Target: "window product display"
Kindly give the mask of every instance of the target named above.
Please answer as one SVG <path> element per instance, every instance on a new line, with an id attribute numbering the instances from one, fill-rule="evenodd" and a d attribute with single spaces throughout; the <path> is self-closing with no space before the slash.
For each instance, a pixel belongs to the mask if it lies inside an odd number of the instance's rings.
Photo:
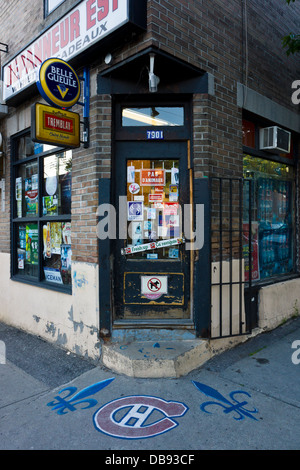
<path id="1" fill-rule="evenodd" d="M 34 223 L 29 223 L 27 224 L 21 224 L 17 226 L 17 265 L 18 273 L 27 275 L 33 277 L 37 277 L 38 273 L 38 225 Z"/>
<path id="2" fill-rule="evenodd" d="M 32 282 L 45 282 L 50 285 L 71 286 L 71 187 L 72 151 L 58 151 L 53 147 L 33 143 L 27 134 L 14 140 L 14 195 L 15 203 L 13 209 L 13 242 L 14 246 L 13 261 L 13 275 Z"/>
<path id="3" fill-rule="evenodd" d="M 35 160 L 28 163 L 23 164 L 18 166 L 17 175 L 15 183 L 15 191 L 17 206 L 17 217 L 33 217 L 38 215 L 38 168 L 37 161 Z"/>
<path id="4" fill-rule="evenodd" d="M 43 268 L 45 279 L 49 282 L 60 284 L 71 284 L 71 258 L 72 254 L 71 247 L 71 222 L 47 222 L 47 224 L 43 225 Z"/>
<path id="5" fill-rule="evenodd" d="M 251 219 L 252 231 L 252 280 L 263 280 L 272 277 L 291 273 L 294 268 L 294 247 L 293 243 L 294 231 L 294 168 L 285 164 L 244 155 L 244 177 L 252 180 L 252 197 L 251 201 L 252 207 Z M 245 186 L 244 203 L 249 199 L 249 186 Z M 249 223 L 249 213 L 244 214 L 245 224 Z M 245 248 L 247 245 L 245 235 Z"/>
<path id="6" fill-rule="evenodd" d="M 44 170 L 43 191 L 42 204 L 44 216 L 68 214 L 71 210 L 71 174 L 70 169 L 72 153 L 70 150 L 59 154 L 55 154 L 48 157 L 44 158 Z"/>

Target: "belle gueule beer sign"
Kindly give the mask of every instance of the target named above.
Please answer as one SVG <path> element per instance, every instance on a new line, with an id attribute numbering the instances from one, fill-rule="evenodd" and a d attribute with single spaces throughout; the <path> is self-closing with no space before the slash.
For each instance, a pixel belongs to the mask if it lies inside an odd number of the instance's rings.
<path id="1" fill-rule="evenodd" d="M 66 110 L 76 104 L 80 96 L 80 81 L 74 69 L 67 63 L 60 59 L 52 58 L 47 60 L 40 66 L 37 81 L 37 86 L 42 96 L 53 107 L 37 103 L 32 106 L 32 115 L 31 138 L 35 142 L 57 145 L 63 147 L 68 147 L 75 148 L 80 146 L 80 118 L 78 113 L 70 112 Z"/>

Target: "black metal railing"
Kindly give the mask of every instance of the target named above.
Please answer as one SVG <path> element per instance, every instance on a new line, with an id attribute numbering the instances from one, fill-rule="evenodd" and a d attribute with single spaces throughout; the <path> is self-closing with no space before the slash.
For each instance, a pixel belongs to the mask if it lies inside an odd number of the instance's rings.
<path id="1" fill-rule="evenodd" d="M 228 337 L 250 333 L 253 324 L 249 302 L 254 298 L 251 294 L 252 284 L 252 263 L 251 259 L 252 249 L 251 231 L 252 209 L 252 192 L 251 181 L 239 178 L 210 177 L 211 217 L 211 329 L 211 338 Z"/>

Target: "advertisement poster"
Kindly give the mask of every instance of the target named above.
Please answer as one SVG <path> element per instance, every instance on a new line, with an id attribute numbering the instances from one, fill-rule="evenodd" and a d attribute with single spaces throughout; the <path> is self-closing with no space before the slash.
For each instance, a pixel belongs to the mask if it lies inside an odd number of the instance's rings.
<path id="1" fill-rule="evenodd" d="M 36 265 L 38 264 L 38 229 L 37 224 L 29 224 L 27 225 L 26 226 L 26 263 Z"/>
<path id="2" fill-rule="evenodd" d="M 18 177 L 17 179 L 16 177 L 16 182 L 15 189 L 16 193 L 17 209 L 17 217 L 22 217 L 22 177 Z"/>
<path id="3" fill-rule="evenodd" d="M 62 225 L 62 235 L 63 243 L 68 244 L 66 245 L 71 245 L 71 222 L 63 222 Z"/>
<path id="4" fill-rule="evenodd" d="M 25 193 L 26 211 L 26 215 L 36 215 L 38 212 L 38 175 L 32 175 L 31 177 L 27 178 L 25 178 Z"/>
<path id="5" fill-rule="evenodd" d="M 72 254 L 71 245 L 63 244 L 61 246 L 61 273 L 62 279 L 64 284 L 70 284 L 71 282 L 71 262 Z"/>
<path id="6" fill-rule="evenodd" d="M 58 215 L 58 200 L 57 196 L 45 196 L 47 197 L 43 197 L 43 215 Z"/>
<path id="7" fill-rule="evenodd" d="M 60 222 L 53 222 L 50 224 L 51 238 L 51 254 L 61 254 L 61 250 L 62 232 L 62 226 Z"/>
<path id="8" fill-rule="evenodd" d="M 252 280 L 260 280 L 259 259 L 258 234 L 258 222 L 252 222 L 251 227 L 252 231 L 251 244 L 251 258 Z M 249 281 L 249 266 L 250 268 L 249 259 L 249 223 L 243 223 L 243 255 L 245 262 L 245 282 Z"/>

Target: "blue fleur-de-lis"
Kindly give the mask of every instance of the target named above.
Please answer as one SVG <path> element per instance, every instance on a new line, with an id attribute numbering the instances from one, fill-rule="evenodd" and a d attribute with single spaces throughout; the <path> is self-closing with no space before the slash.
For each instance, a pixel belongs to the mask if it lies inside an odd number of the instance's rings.
<path id="1" fill-rule="evenodd" d="M 53 410 L 58 410 L 57 414 L 61 415 L 65 414 L 69 411 L 75 411 L 77 406 L 82 403 L 86 403 L 87 405 L 81 408 L 84 409 L 91 408 L 97 404 L 97 400 L 93 399 L 85 399 L 90 396 L 93 395 L 107 386 L 115 379 L 113 378 L 107 379 L 83 389 L 72 397 L 70 400 L 66 400 L 77 391 L 77 387 L 67 387 L 61 390 L 59 393 L 60 394 L 66 391 L 70 392 L 66 396 L 62 397 L 58 395 L 54 397 L 54 401 L 47 404 L 47 406 L 51 406 Z"/>
<path id="2" fill-rule="evenodd" d="M 215 399 L 219 401 L 210 401 L 202 403 L 200 407 L 201 410 L 207 413 L 211 412 L 206 411 L 206 407 L 210 405 L 218 405 L 224 408 L 224 413 L 227 414 L 233 412 L 237 413 L 238 416 L 233 418 L 236 420 L 241 420 L 247 417 L 257 421 L 257 419 L 252 415 L 258 412 L 258 410 L 254 408 L 253 410 L 246 409 L 245 406 L 249 402 L 245 401 L 240 402 L 233 397 L 237 394 L 243 394 L 251 398 L 251 395 L 247 392 L 238 390 L 230 393 L 229 396 L 233 401 L 233 403 L 226 399 L 223 395 L 213 388 L 206 385 L 198 382 L 192 381 L 196 388 L 207 396 Z"/>

